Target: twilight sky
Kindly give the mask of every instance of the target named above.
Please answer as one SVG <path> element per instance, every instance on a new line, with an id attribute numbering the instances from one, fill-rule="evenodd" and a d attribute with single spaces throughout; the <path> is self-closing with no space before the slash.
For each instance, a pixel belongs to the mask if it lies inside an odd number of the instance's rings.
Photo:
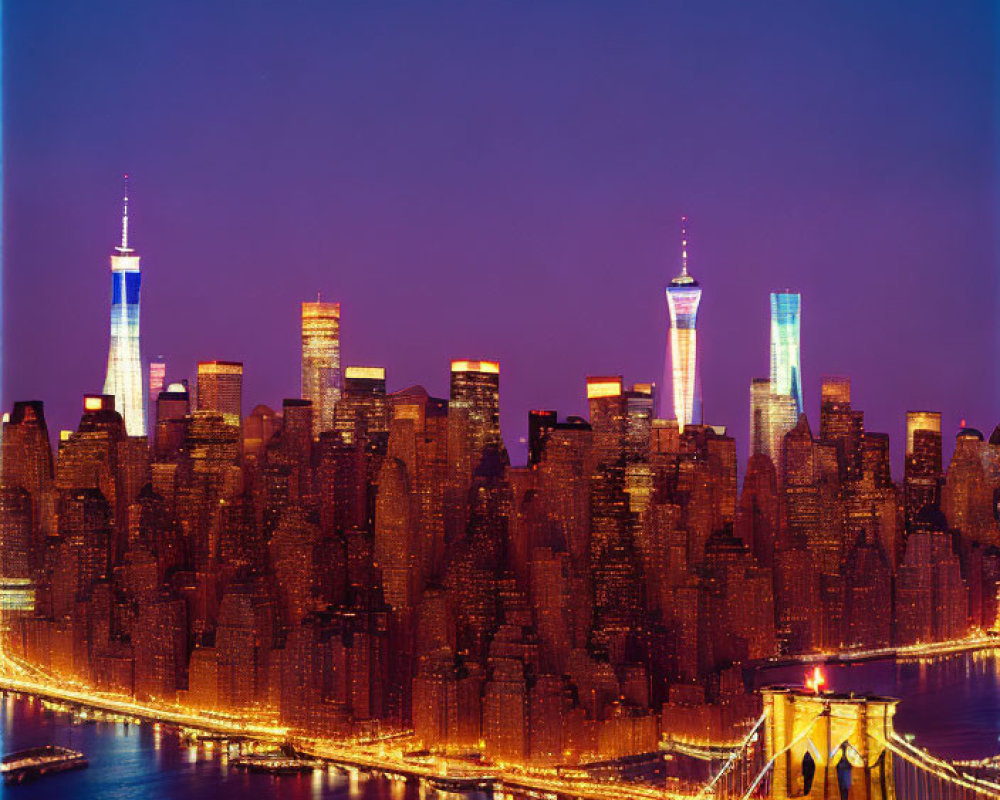
<path id="1" fill-rule="evenodd" d="M 3 50 L 5 92 L 4 408 L 16 399 L 44 399 L 52 431 L 77 425 L 80 394 L 101 390 L 107 356 L 110 252 L 117 239 L 121 172 L 132 174 L 133 240 L 143 259 L 143 355 L 165 355 L 170 379 L 189 377 L 200 358 L 245 360 L 245 409 L 299 394 L 298 303 L 317 294 L 342 301 L 343 363 L 386 365 L 391 391 L 417 382 L 446 397 L 450 357 L 500 359 L 503 435 L 519 463 L 529 407 L 585 413 L 585 375 L 622 373 L 628 381 L 662 380 L 666 327 L 665 284 L 679 269 L 678 217 L 690 216 L 690 271 L 703 284 L 699 339 L 706 421 L 728 425 L 745 457 L 750 379 L 768 372 L 768 291 L 785 287 L 803 292 L 802 358 L 807 412 L 816 431 L 820 375 L 848 374 L 868 429 L 889 431 L 898 460 L 908 407 L 944 410 L 947 442 L 962 416 L 988 434 L 999 419 L 996 220 L 997 18 L 987 0 L 868 2 L 350 2 L 251 0 L 170 2 L 6 2 Z"/>

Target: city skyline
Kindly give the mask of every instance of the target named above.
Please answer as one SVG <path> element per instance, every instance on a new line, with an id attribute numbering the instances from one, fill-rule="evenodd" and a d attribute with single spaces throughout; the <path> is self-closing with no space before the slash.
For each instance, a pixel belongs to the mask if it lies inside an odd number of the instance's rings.
<path id="1" fill-rule="evenodd" d="M 420 800 L 434 792 L 580 800 L 1000 797 L 1000 271 L 999 8 L 984 0 L 804 5 L 794 0 L 642 3 L 230 3 L 0 3 L 2 11 L 3 347 L 0 380 L 0 678 L 4 784 L 87 768 L 52 780 L 82 799 L 116 789 L 195 797 L 296 794 Z"/>
<path id="2" fill-rule="evenodd" d="M 242 397 L 243 361 L 199 360 L 184 374 L 161 356 L 148 357 L 139 350 L 139 255 L 129 244 L 128 187 L 129 176 L 125 174 L 125 191 L 122 203 L 121 239 L 112 256 L 111 332 L 107 373 L 103 393 L 116 397 L 116 409 L 125 418 L 130 435 L 145 435 L 156 399 L 151 392 L 155 371 L 156 381 L 187 382 L 201 390 L 199 377 L 204 369 L 238 368 L 240 385 L 236 392 L 237 406 L 231 400 L 226 412 L 233 418 L 238 406 L 242 418 L 263 400 Z M 802 385 L 801 355 L 802 295 L 787 289 L 770 292 L 768 328 L 770 379 L 753 378 L 747 407 L 751 421 L 746 437 L 751 452 L 777 453 L 782 438 L 800 414 L 809 414 Z M 657 419 L 677 420 L 682 431 L 685 424 L 725 426 L 733 436 L 732 421 L 703 419 L 700 377 L 701 366 L 694 335 L 703 286 L 688 273 L 688 218 L 681 217 L 680 272 L 666 284 L 668 323 L 664 352 L 663 384 L 639 382 L 654 393 L 654 413 Z M 342 392 L 344 365 L 340 343 L 340 301 L 321 301 L 321 292 L 315 301 L 301 301 L 300 395 L 303 400 L 314 394 L 313 438 L 325 430 L 334 430 L 333 409 Z M 907 406 L 902 418 L 905 446 L 893 463 L 894 470 L 905 466 L 913 436 L 911 416 L 935 414 L 941 440 L 951 443 L 940 427 L 942 411 L 918 411 Z M 518 464 L 529 461 L 530 423 L 524 422 L 525 434 L 501 440 Z M 761 448 L 758 442 L 762 434 L 755 429 L 756 402 L 768 405 L 764 425 L 769 443 Z M 111 377 L 132 388 L 123 393 L 116 390 Z M 954 433 L 972 423 L 962 416 Z M 450 358 L 453 374 L 456 364 L 480 364 Z M 388 368 L 379 365 L 383 382 L 388 380 Z M 679 401 L 687 422 L 674 413 Z M 127 410 L 135 407 L 135 392 L 142 399 L 137 411 Z M 837 376 L 822 374 L 819 383 Z M 297 396 L 290 391 L 281 401 Z M 499 362 L 483 361 L 498 368 Z M 62 426 L 53 430 L 73 430 Z"/>
<path id="3" fill-rule="evenodd" d="M 989 26 L 980 7 L 897 18 L 885 9 L 849 8 L 815 18 L 793 9 L 751 15 L 732 5 L 725 32 L 698 10 L 617 14 L 594 7 L 523 11 L 506 22 L 487 12 L 453 14 L 447 36 L 470 43 L 459 54 L 428 63 L 445 37 L 439 17 L 407 16 L 406 25 L 318 10 L 284 21 L 282 43 L 260 37 L 275 24 L 272 11 L 256 8 L 233 27 L 217 7 L 204 6 L 197 33 L 144 7 L 106 18 L 104 8 L 64 9 L 56 21 L 37 8 L 11 7 L 6 22 L 18 34 L 7 49 L 7 339 L 21 346 L 6 359 L 5 404 L 24 396 L 46 398 L 53 426 L 72 427 L 80 388 L 98 392 L 106 341 L 106 247 L 117 216 L 118 174 L 131 172 L 144 271 L 143 344 L 178 368 L 209 357 L 246 361 L 246 395 L 274 406 L 298 391 L 296 304 L 316 293 L 344 303 L 344 358 L 353 363 L 384 365 L 394 388 L 429 379 L 435 394 L 446 392 L 449 357 L 496 357 L 504 366 L 503 430 L 513 450 L 530 408 L 545 405 L 585 413 L 578 387 L 587 374 L 623 373 L 629 381 L 661 381 L 667 326 L 662 290 L 677 269 L 676 220 L 685 212 L 693 219 L 697 277 L 705 287 L 698 337 L 706 420 L 721 421 L 744 443 L 747 439 L 747 385 L 767 371 L 767 293 L 787 286 L 804 294 L 803 383 L 810 420 L 816 416 L 820 375 L 849 374 L 872 427 L 893 433 L 894 465 L 902 464 L 902 422 L 909 407 L 941 409 L 946 433 L 963 418 L 988 428 L 996 400 L 992 190 L 984 113 L 992 105 L 981 61 L 989 51 Z M 369 97 L 402 98 L 410 65 L 423 77 L 411 99 L 367 111 Z M 587 59 L 601 45 L 634 53 L 605 72 Z M 192 54 L 193 62 L 174 70 L 163 42 Z M 856 34 L 882 22 L 888 48 Z M 228 43 L 263 52 L 254 70 Z M 333 46 L 319 51 L 310 30 L 327 31 Z M 374 42 L 367 55 L 350 44 L 354 38 Z M 131 109 L 127 118 L 104 113 L 108 107 Z M 231 114 L 212 104 L 228 97 Z M 230 68 L 215 70 L 209 52 Z M 134 65 L 119 81 L 122 59 Z M 558 48 L 542 47 L 558 31 Z"/>

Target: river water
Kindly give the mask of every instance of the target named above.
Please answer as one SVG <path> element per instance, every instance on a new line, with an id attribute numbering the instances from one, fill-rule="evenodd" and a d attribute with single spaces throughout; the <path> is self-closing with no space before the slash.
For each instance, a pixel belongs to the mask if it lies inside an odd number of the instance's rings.
<path id="1" fill-rule="evenodd" d="M 359 775 L 353 777 L 336 770 L 309 775 L 273 777 L 231 769 L 219 753 L 181 742 L 175 735 L 155 731 L 153 726 L 106 722 L 72 723 L 68 715 L 44 710 L 38 701 L 7 698 L 0 705 L 0 750 L 6 753 L 42 744 L 64 745 L 84 752 L 90 760 L 89 769 L 46 777 L 28 785 L 0 788 L 1 796 L 29 800 L 131 800 L 136 797 L 151 800 L 272 800 L 320 800 L 331 797 L 346 800 L 437 800 L 438 793 L 421 785 Z M 823 668 L 829 689 L 886 695 L 900 698 L 896 719 L 897 730 L 914 734 L 918 745 L 947 758 L 976 758 L 1000 753 L 1000 653 L 996 652 L 965 654 L 922 662 L 881 661 Z M 802 683 L 806 667 L 771 668 L 760 676 L 760 683 Z"/>
<path id="2" fill-rule="evenodd" d="M 895 730 L 914 735 L 916 744 L 934 754 L 950 759 L 982 758 L 1000 753 L 1000 650 L 991 650 L 937 658 L 932 660 L 899 662 L 888 660 L 865 662 L 848 665 L 828 665 L 821 668 L 828 688 L 837 691 L 888 696 L 900 699 L 895 718 Z M 758 676 L 758 685 L 789 683 L 802 684 L 810 668 L 795 666 L 769 669 Z"/>

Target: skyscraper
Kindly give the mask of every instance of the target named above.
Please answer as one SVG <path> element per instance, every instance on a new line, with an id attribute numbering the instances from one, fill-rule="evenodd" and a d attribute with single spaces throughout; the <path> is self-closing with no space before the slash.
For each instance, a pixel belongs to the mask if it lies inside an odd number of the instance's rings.
<path id="1" fill-rule="evenodd" d="M 770 376 L 773 394 L 791 396 L 795 401 L 798 415 L 803 413 L 800 352 L 801 300 L 800 293 L 778 292 L 770 295 L 771 311 L 770 334 Z"/>
<path id="2" fill-rule="evenodd" d="M 941 435 L 941 412 L 935 411 L 907 411 L 906 416 L 906 444 L 905 455 L 909 456 L 914 453 L 915 433 L 921 430 L 928 431 Z"/>
<path id="3" fill-rule="evenodd" d="M 311 401 L 314 412 L 313 421 L 313 437 L 317 438 L 321 432 L 333 430 L 336 404 L 340 399 L 342 388 L 340 358 L 340 304 L 335 302 L 317 302 L 303 302 L 301 306 L 301 333 L 302 339 L 301 362 L 301 397 Z"/>
<path id="4" fill-rule="evenodd" d="M 780 471 L 781 461 L 781 449 L 785 434 L 795 426 L 798 416 L 795 401 L 791 396 L 773 392 L 771 380 L 763 378 L 756 378 L 751 380 L 750 405 L 750 455 L 763 454 L 769 457 L 776 469 Z"/>
<path id="5" fill-rule="evenodd" d="M 863 431 L 863 412 L 852 409 L 850 381 L 847 377 L 824 376 L 821 383 L 820 439 L 835 444 L 842 479 L 853 480 L 859 477 L 862 469 L 861 446 L 861 439 Z"/>
<path id="6" fill-rule="evenodd" d="M 673 412 L 681 431 L 694 421 L 695 392 L 697 373 L 697 336 L 696 323 L 701 294 L 701 287 L 688 273 L 687 254 L 686 217 L 682 217 L 682 264 L 680 274 L 672 280 L 666 290 L 666 295 L 671 322 L 669 337 L 669 360 L 665 368 L 664 386 L 672 386 Z M 667 418 L 666 401 L 667 392 L 663 392 L 660 411 L 661 417 Z"/>
<path id="7" fill-rule="evenodd" d="M 500 431 L 499 412 L 499 363 L 491 361 L 452 360 L 451 368 L 450 406 L 457 410 L 464 410 L 468 415 L 468 424 L 472 454 L 476 464 L 487 446 L 503 447 Z"/>
<path id="8" fill-rule="evenodd" d="M 906 430 L 907 440 L 904 467 L 904 499 L 905 521 L 908 533 L 912 531 L 921 512 L 926 508 L 936 509 L 940 508 L 943 468 L 941 421 L 941 412 L 925 411 L 908 411 L 906 418 Z"/>
<path id="9" fill-rule="evenodd" d="M 103 394 L 115 396 L 115 406 L 124 419 L 128 436 L 142 436 L 146 435 L 146 422 L 143 372 L 140 351 L 140 259 L 128 242 L 128 186 L 126 181 L 123 202 L 121 243 L 111 256 L 112 296 L 109 351 L 106 377 Z"/>
<path id="10" fill-rule="evenodd" d="M 147 428 L 151 441 L 156 435 L 156 413 L 159 395 L 166 388 L 166 365 L 162 355 L 150 360 L 148 368 L 147 411 L 149 415 L 147 419 Z"/>
<path id="11" fill-rule="evenodd" d="M 161 355 L 155 359 L 150 361 L 149 368 L 149 391 L 148 396 L 151 402 L 165 387 L 166 365 Z"/>
<path id="12" fill-rule="evenodd" d="M 243 362 L 217 361 L 206 361 L 198 363 L 197 398 L 197 410 L 218 412 L 222 414 L 226 424 L 239 426 L 241 419 Z"/>
<path id="13" fill-rule="evenodd" d="M 340 434 L 344 442 L 351 444 L 368 441 L 374 435 L 388 435 L 388 422 L 389 412 L 386 390 L 385 368 L 379 367 L 348 366 L 344 372 L 344 390 L 336 408 L 334 427 Z"/>

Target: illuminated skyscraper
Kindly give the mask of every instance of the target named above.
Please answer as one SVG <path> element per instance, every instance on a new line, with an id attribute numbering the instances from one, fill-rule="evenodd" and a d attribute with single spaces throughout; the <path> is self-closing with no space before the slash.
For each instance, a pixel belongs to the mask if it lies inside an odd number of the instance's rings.
<path id="1" fill-rule="evenodd" d="M 941 421 L 941 412 L 925 411 L 908 411 L 907 416 L 907 441 L 904 466 L 904 498 L 905 520 L 908 532 L 912 530 L 921 512 L 926 508 L 936 509 L 940 507 L 943 472 Z"/>
<path id="2" fill-rule="evenodd" d="M 467 413 L 471 452 L 475 464 L 489 445 L 501 450 L 503 446 L 500 432 L 499 409 L 499 363 L 491 361 L 452 360 L 451 368 L 450 408 Z"/>
<path id="3" fill-rule="evenodd" d="M 147 425 L 151 437 L 156 426 L 156 399 L 167 385 L 167 366 L 162 356 L 158 356 L 149 362 L 149 390 L 146 394 L 146 402 L 149 412 L 149 418 Z"/>
<path id="4" fill-rule="evenodd" d="M 906 415 L 906 457 L 914 454 L 915 433 L 921 430 L 928 431 L 941 435 L 941 412 L 933 411 L 908 411 Z"/>
<path id="5" fill-rule="evenodd" d="M 798 418 L 795 400 L 791 396 L 773 393 L 770 379 L 756 378 L 751 381 L 750 415 L 750 455 L 763 454 L 769 457 L 776 469 L 780 470 L 782 444 L 786 433 L 794 427 Z"/>
<path id="6" fill-rule="evenodd" d="M 841 477 L 848 480 L 853 480 L 859 477 L 862 469 L 861 446 L 861 439 L 863 431 L 863 412 L 852 409 L 851 402 L 850 379 L 845 377 L 825 376 L 821 382 L 821 398 L 820 439 L 836 445 Z"/>
<path id="7" fill-rule="evenodd" d="M 151 400 L 157 397 L 161 391 L 165 388 L 166 365 L 161 356 L 150 362 L 149 367 L 149 391 L 148 396 Z"/>
<path id="8" fill-rule="evenodd" d="M 786 292 L 779 292 L 770 294 L 771 312 L 770 335 L 770 377 L 773 394 L 791 396 L 795 401 L 798 415 L 803 413 L 800 352 L 801 294 Z"/>
<path id="9" fill-rule="evenodd" d="M 215 361 L 207 361 L 198 363 L 197 398 L 197 410 L 218 412 L 222 414 L 226 424 L 239 426 L 241 421 L 243 362 Z"/>
<path id="10" fill-rule="evenodd" d="M 109 351 L 106 377 L 103 394 L 115 396 L 115 406 L 124 419 L 128 436 L 142 436 L 146 435 L 146 422 L 143 372 L 140 351 L 140 259 L 128 242 L 128 197 L 127 176 L 123 203 L 121 243 L 111 256 L 112 296 Z"/>
<path id="11" fill-rule="evenodd" d="M 303 302 L 301 308 L 301 333 L 302 339 L 301 362 L 301 397 L 313 402 L 313 437 L 317 438 L 321 432 L 334 430 L 335 407 L 341 396 L 342 388 L 340 358 L 340 304 L 335 302 Z"/>
<path id="12" fill-rule="evenodd" d="M 682 220 L 682 266 L 680 274 L 672 280 L 666 291 L 666 295 L 671 323 L 669 337 L 669 361 L 665 369 L 664 386 L 672 386 L 673 413 L 681 430 L 695 420 L 695 394 L 697 375 L 697 336 L 696 323 L 701 294 L 700 285 L 688 274 L 687 255 L 686 216 Z M 660 411 L 661 417 L 667 418 L 665 390 Z"/>
<path id="13" fill-rule="evenodd" d="M 374 435 L 388 435 L 388 420 L 389 412 L 386 390 L 385 368 L 379 367 L 348 366 L 344 372 L 344 391 L 336 407 L 335 428 L 340 434 L 344 442 L 350 444 L 366 442 Z"/>

